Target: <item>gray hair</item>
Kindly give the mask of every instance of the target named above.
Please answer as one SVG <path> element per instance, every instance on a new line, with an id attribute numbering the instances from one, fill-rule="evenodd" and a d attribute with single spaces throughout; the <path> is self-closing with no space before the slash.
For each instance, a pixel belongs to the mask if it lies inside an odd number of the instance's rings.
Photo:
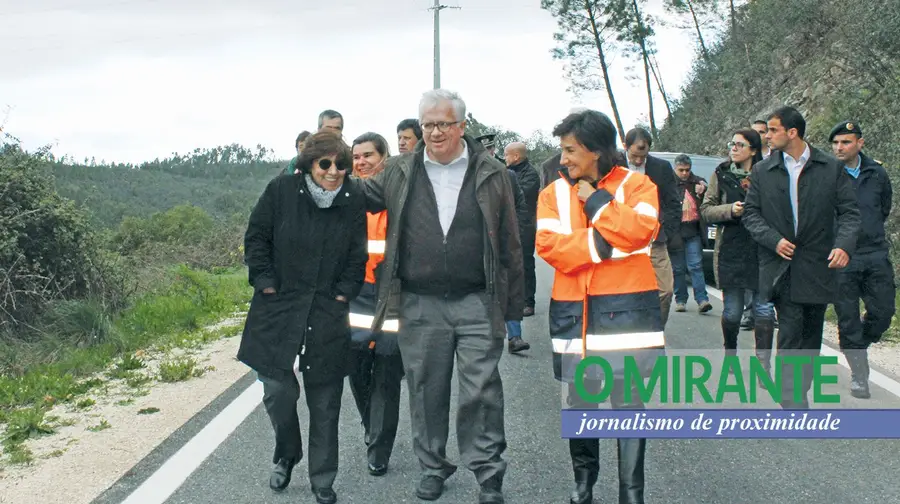
<path id="1" fill-rule="evenodd" d="M 692 161 L 690 157 L 685 154 L 680 154 L 675 157 L 674 162 L 675 165 L 682 165 L 692 167 Z"/>
<path id="2" fill-rule="evenodd" d="M 437 106 L 443 102 L 450 102 L 454 110 L 455 118 L 458 122 L 466 119 L 466 107 L 465 103 L 459 95 L 452 91 L 444 89 L 435 89 L 425 92 L 422 96 L 419 106 L 419 116 L 420 122 L 425 112 Z"/>

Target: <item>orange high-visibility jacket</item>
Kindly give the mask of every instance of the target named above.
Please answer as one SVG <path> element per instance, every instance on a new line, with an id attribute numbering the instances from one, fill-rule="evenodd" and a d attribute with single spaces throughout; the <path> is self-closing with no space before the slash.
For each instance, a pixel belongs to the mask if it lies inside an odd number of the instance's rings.
<path id="1" fill-rule="evenodd" d="M 553 354 L 554 374 L 557 380 L 572 383 L 577 365 L 585 356 L 596 355 L 605 358 L 618 376 L 623 372 L 626 356 L 634 356 L 643 373 L 650 370 L 658 355 L 664 355 L 665 344 L 656 276 L 650 259 L 650 249 L 659 229 L 657 188 L 650 178 L 617 165 L 597 184 L 595 192 L 583 204 L 577 197 L 577 181 L 570 179 L 566 169 L 561 170 L 562 176 L 542 190 L 538 200 L 536 247 L 538 254 L 555 269 L 549 315 Z M 587 368 L 589 378 L 602 378 L 602 370 L 596 365 Z"/>
<path id="2" fill-rule="evenodd" d="M 367 213 L 368 243 L 368 250 L 369 258 L 366 265 L 365 283 L 359 295 L 350 303 L 350 320 L 353 342 L 358 345 L 372 348 L 375 343 L 376 336 L 371 330 L 377 301 L 376 276 L 376 268 L 383 262 L 386 244 L 387 220 L 387 210 L 377 213 Z M 390 332 L 397 332 L 399 327 L 398 319 L 385 320 L 381 331 Z"/>

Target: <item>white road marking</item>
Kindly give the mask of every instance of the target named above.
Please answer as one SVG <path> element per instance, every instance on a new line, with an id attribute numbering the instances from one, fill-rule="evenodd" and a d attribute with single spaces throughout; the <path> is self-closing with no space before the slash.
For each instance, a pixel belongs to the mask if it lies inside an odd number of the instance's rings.
<path id="1" fill-rule="evenodd" d="M 870 369 L 869 381 L 886 390 L 900 399 L 900 382 L 873 369 Z M 821 350 L 822 354 L 828 356 L 837 356 L 839 364 L 849 370 L 849 365 L 843 353 L 833 348 L 824 341 Z M 723 301 L 722 293 L 719 289 L 707 286 L 708 293 L 719 300 Z"/>
<path id="2" fill-rule="evenodd" d="M 162 504 L 172 495 L 218 446 L 225 441 L 262 401 L 263 384 L 257 379 L 225 408 L 197 434 L 172 456 L 124 500 L 122 504 Z"/>

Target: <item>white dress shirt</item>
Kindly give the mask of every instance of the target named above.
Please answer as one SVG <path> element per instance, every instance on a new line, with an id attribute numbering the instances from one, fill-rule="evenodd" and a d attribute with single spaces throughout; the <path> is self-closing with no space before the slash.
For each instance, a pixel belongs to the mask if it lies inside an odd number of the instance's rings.
<path id="1" fill-rule="evenodd" d="M 791 203 L 793 214 L 795 236 L 798 230 L 798 212 L 799 208 L 798 193 L 798 185 L 799 177 L 810 156 L 810 149 L 808 144 L 805 144 L 805 148 L 799 159 L 795 159 L 784 151 L 783 154 L 783 162 L 789 174 L 789 183 Z"/>
<path id="2" fill-rule="evenodd" d="M 460 140 L 463 148 L 461 155 L 446 165 L 440 163 L 430 158 L 426 148 L 424 152 L 424 165 L 434 191 L 441 226 L 446 238 L 456 212 L 458 200 L 468 166 L 468 149 L 465 140 Z"/>

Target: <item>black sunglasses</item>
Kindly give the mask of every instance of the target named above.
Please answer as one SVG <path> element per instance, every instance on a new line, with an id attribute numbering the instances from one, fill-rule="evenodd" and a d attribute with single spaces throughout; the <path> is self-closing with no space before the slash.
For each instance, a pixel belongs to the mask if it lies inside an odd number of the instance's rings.
<path id="1" fill-rule="evenodd" d="M 325 158 L 318 161 L 318 167 L 324 171 L 328 171 L 331 167 L 333 163 L 330 159 Z M 339 166 L 335 165 L 338 171 L 346 171 L 346 169 Z"/>

